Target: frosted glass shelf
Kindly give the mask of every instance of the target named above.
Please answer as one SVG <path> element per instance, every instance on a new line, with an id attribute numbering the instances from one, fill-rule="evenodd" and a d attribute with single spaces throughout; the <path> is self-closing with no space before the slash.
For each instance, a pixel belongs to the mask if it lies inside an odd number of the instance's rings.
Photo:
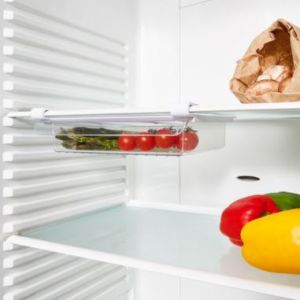
<path id="1" fill-rule="evenodd" d="M 274 120 L 300 119 L 300 102 L 288 102 L 286 103 L 267 103 L 234 105 L 218 106 L 200 106 L 202 105 L 191 106 L 190 113 L 201 118 L 205 118 L 208 120 L 239 121 Z"/>
<path id="2" fill-rule="evenodd" d="M 239 248 L 231 246 L 227 239 L 218 232 L 219 217 L 214 215 L 144 208 L 122 205 L 39 228 L 32 231 L 25 232 L 20 236 L 12 236 L 8 239 L 9 243 L 61 253 L 69 255 L 151 271 L 228 286 L 260 292 L 278 296 L 287 296 L 291 299 L 300 299 L 300 276 L 294 275 L 273 274 L 255 269 L 245 263 L 241 257 Z"/>

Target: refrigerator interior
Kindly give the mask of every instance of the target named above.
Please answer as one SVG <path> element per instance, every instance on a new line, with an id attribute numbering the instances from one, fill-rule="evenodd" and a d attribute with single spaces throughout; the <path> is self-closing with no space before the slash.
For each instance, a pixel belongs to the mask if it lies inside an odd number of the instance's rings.
<path id="1" fill-rule="evenodd" d="M 4 69 L 3 114 L 13 111 L 26 111 L 37 106 L 55 110 L 73 110 L 134 107 L 150 108 L 169 107 L 189 101 L 204 105 L 239 105 L 238 100 L 230 93 L 228 85 L 238 59 L 243 55 L 252 39 L 276 19 L 281 17 L 300 25 L 298 0 L 259 1 L 217 0 L 206 1 L 188 0 L 100 0 L 51 0 L 16 0 L 0 3 L 4 10 L 16 12 L 13 17 L 6 11 L 4 25 Z M 23 231 L 95 211 L 130 200 L 138 206 L 174 207 L 181 206 L 190 211 L 203 209 L 217 215 L 223 207 L 238 198 L 251 194 L 281 191 L 299 192 L 299 120 L 287 120 L 230 122 L 226 124 L 226 145 L 222 149 L 181 157 L 132 157 L 70 154 L 53 153 L 52 137 L 49 126 L 16 119 L 3 118 L 3 239 Z M 53 299 L 166 300 L 221 299 L 253 299 L 266 300 L 286 298 L 300 299 L 299 277 L 280 275 L 273 279 L 272 275 L 260 271 L 251 287 L 241 286 L 228 279 L 196 281 L 179 275 L 174 276 L 107 264 L 4 243 L 3 260 L 4 299 Z M 232 268 L 237 268 L 237 274 L 247 273 L 250 267 L 242 262 L 238 249 L 231 248 L 223 259 L 220 273 L 230 274 Z M 282 283 L 293 287 L 291 293 L 269 286 L 267 282 L 280 282 L 283 277 Z M 257 176 L 259 181 L 244 181 L 237 178 L 243 175 Z"/>

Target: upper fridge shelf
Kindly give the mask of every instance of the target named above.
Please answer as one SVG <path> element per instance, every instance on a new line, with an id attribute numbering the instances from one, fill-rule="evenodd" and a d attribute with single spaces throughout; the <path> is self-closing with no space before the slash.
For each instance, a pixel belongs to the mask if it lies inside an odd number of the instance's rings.
<path id="1" fill-rule="evenodd" d="M 161 122 L 184 121 L 188 121 L 196 117 L 198 121 L 210 121 L 214 122 L 219 121 L 227 122 L 234 121 L 238 121 L 290 119 L 296 119 L 300 118 L 300 98 L 298 102 L 274 103 L 246 104 L 242 104 L 226 106 L 215 106 L 191 104 L 187 104 L 179 105 L 169 109 L 141 109 L 127 108 L 116 110 L 91 110 L 69 111 L 54 111 L 43 108 L 37 108 L 30 111 L 11 112 L 6 116 L 9 118 L 28 118 L 46 123 L 75 123 L 122 122 Z"/>
<path id="2" fill-rule="evenodd" d="M 202 119 L 206 118 L 208 120 L 222 120 L 227 122 L 230 121 L 256 121 L 275 120 L 279 120 L 300 119 L 300 102 L 287 102 L 285 103 L 272 103 L 250 104 L 243 104 L 227 106 L 199 106 L 201 105 L 191 106 L 190 113 L 197 117 Z"/>
<path id="3" fill-rule="evenodd" d="M 225 126 L 223 122 L 203 122 L 199 119 L 190 113 L 190 105 L 185 105 L 176 107 L 171 110 L 134 110 L 112 111 L 48 111 L 45 109 L 34 109 L 29 112 L 15 112 L 8 115 L 9 119 L 16 118 L 29 118 L 33 120 L 47 124 L 52 125 L 55 150 L 58 152 L 70 152 L 133 155 L 149 155 L 182 156 L 180 155 L 221 148 L 225 145 Z"/>
<path id="4" fill-rule="evenodd" d="M 108 263 L 116 264 L 149 271 L 162 273 L 195 280 L 217 284 L 264 293 L 276 296 L 289 297 L 289 299 L 300 299 L 300 284 L 298 275 L 277 274 L 260 271 L 248 265 L 242 258 L 238 247 L 233 247 L 219 231 L 219 216 L 214 214 L 208 214 L 207 209 L 200 209 L 189 212 L 177 206 L 160 209 L 147 208 L 124 205 L 118 206 L 95 212 L 38 228 L 31 231 L 24 232 L 19 236 L 12 236 L 8 238 L 7 242 L 12 244 L 65 254 Z"/>
<path id="5" fill-rule="evenodd" d="M 274 104 L 251 104 L 221 107 L 217 106 L 212 107 L 186 104 L 167 110 L 157 109 L 138 109 L 78 111 L 49 111 L 45 109 L 35 109 L 25 112 L 12 112 L 8 114 L 8 125 L 12 126 L 14 118 L 28 118 L 38 122 L 52 125 L 55 150 L 61 152 L 81 152 L 109 154 L 144 155 L 162 155 L 175 156 L 222 148 L 225 143 L 225 123 L 235 121 L 284 120 L 300 118 L 300 103 L 278 103 Z"/>

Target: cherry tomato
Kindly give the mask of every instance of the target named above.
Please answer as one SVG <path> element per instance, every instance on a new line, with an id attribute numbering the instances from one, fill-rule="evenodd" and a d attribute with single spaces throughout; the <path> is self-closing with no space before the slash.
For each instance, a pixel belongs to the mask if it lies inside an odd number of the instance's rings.
<path id="1" fill-rule="evenodd" d="M 174 135 L 174 131 L 170 130 L 172 129 L 163 128 L 163 129 L 158 130 L 155 137 L 155 142 L 157 147 L 164 149 L 170 148 L 176 144 L 177 140 L 177 136 Z"/>
<path id="2" fill-rule="evenodd" d="M 178 138 L 177 147 L 177 148 L 185 151 L 189 151 L 194 150 L 197 146 L 199 142 L 199 139 L 197 133 L 193 131 L 188 131 L 181 133 Z"/>
<path id="3" fill-rule="evenodd" d="M 136 145 L 136 140 L 134 136 L 126 135 L 127 134 L 123 134 L 119 136 L 118 141 L 118 146 L 121 150 L 126 151 L 131 151 L 135 149 Z"/>
<path id="4" fill-rule="evenodd" d="M 151 134 L 147 132 L 141 132 L 136 138 L 136 144 L 139 149 L 143 151 L 148 151 L 152 150 L 155 146 L 155 137 Z"/>

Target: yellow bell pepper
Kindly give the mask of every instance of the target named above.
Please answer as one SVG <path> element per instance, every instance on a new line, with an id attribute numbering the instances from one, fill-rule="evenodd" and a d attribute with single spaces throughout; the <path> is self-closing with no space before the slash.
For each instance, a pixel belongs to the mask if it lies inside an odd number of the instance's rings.
<path id="1" fill-rule="evenodd" d="M 250 264 L 261 269 L 272 272 L 300 274 L 300 209 L 293 209 L 273 214 L 257 219 L 246 224 L 243 228 L 241 233 L 241 237 L 244 244 L 242 250 L 242 254 L 245 260 Z"/>

